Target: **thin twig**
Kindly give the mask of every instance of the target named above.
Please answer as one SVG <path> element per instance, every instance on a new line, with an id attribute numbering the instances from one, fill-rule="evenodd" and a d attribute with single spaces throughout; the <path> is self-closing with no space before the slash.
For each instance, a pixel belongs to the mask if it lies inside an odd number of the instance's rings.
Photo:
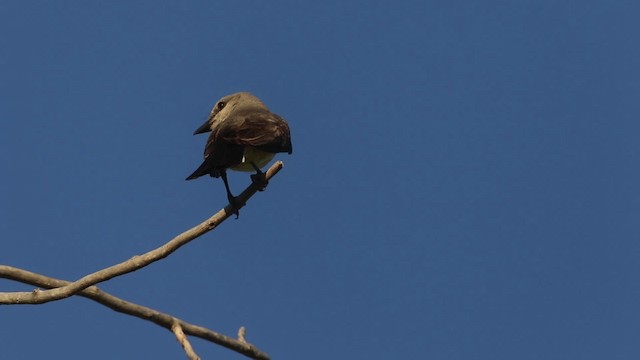
<path id="1" fill-rule="evenodd" d="M 192 240 L 212 230 L 243 206 L 236 208 L 229 203 L 226 207 L 202 223 L 184 232 L 162 246 L 139 256 L 135 256 L 131 259 L 85 276 L 78 280 L 67 285 L 49 290 L 25 292 L 0 292 L 0 304 L 39 304 L 62 299 L 71 296 L 88 287 L 121 275 L 135 271 L 152 263 L 166 257 Z M 252 183 L 238 197 L 238 204 L 246 204 L 247 200 L 260 190 L 258 184 Z M 282 162 L 278 161 L 271 166 L 266 173 L 267 181 L 280 171 L 283 166 Z"/>
<path id="2" fill-rule="evenodd" d="M 246 328 L 243 326 L 239 328 L 238 333 L 238 341 L 243 342 L 241 343 L 246 343 L 246 338 L 245 340 L 246 332 Z"/>
<path id="3" fill-rule="evenodd" d="M 108 307 L 115 311 L 134 316 L 144 320 L 152 322 L 171 331 L 175 323 L 179 324 L 185 334 L 198 337 L 222 346 L 251 358 L 259 360 L 269 360 L 269 356 L 242 338 L 237 340 L 203 327 L 191 324 L 165 313 L 121 299 L 101 290 L 95 286 L 90 286 L 76 295 L 90 299 Z M 71 282 L 45 276 L 28 271 L 5 265 L 0 265 L 0 277 L 44 288 L 56 288 L 68 285 Z"/>
<path id="4" fill-rule="evenodd" d="M 191 345 L 188 339 L 183 331 L 179 321 L 174 321 L 174 322 L 171 328 L 172 331 L 175 335 L 178 341 L 185 351 L 187 357 L 191 360 L 200 360 L 200 357 L 196 354 Z"/>

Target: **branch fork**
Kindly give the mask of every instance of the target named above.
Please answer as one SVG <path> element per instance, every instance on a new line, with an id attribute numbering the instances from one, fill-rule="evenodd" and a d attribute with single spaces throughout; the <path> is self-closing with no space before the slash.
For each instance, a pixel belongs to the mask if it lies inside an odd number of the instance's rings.
<path id="1" fill-rule="evenodd" d="M 0 292 L 0 305 L 41 304 L 66 298 L 75 295 L 91 299 L 116 311 L 151 321 L 172 331 L 190 360 L 200 359 L 192 347 L 186 335 L 196 336 L 227 348 L 254 359 L 268 360 L 269 356 L 245 340 L 246 330 L 242 326 L 238 332 L 238 338 L 234 339 L 203 327 L 191 324 L 172 316 L 147 307 L 126 301 L 101 290 L 95 285 L 108 280 L 140 269 L 156 261 L 163 259 L 191 241 L 218 227 L 221 223 L 234 214 L 257 192 L 261 190 L 259 185 L 253 182 L 237 197 L 241 206 L 228 205 L 200 224 L 182 233 L 163 245 L 142 255 L 133 256 L 128 260 L 85 276 L 73 282 L 53 278 L 5 265 L 0 265 L 0 277 L 33 285 L 39 287 L 29 292 Z M 264 175 L 267 182 L 282 169 L 283 163 L 279 161 L 271 166 Z"/>

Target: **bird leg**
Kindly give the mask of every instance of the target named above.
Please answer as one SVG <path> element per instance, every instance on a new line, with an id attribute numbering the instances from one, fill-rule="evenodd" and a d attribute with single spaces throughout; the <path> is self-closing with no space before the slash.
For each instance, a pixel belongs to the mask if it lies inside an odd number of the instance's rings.
<path id="1" fill-rule="evenodd" d="M 255 163 L 251 162 L 251 164 L 256 171 L 256 174 L 251 175 L 252 182 L 258 186 L 258 190 L 263 192 L 268 184 L 268 182 L 266 179 L 266 174 L 263 172 L 261 170 Z"/>
<path id="2" fill-rule="evenodd" d="M 225 170 L 222 170 L 220 174 L 223 180 L 225 187 L 229 203 L 233 206 L 235 210 L 234 214 L 236 215 L 236 219 L 240 218 L 239 217 L 239 208 L 243 206 L 244 206 L 244 204 L 240 202 L 237 198 L 233 196 L 230 190 L 228 182 L 227 175 Z"/>

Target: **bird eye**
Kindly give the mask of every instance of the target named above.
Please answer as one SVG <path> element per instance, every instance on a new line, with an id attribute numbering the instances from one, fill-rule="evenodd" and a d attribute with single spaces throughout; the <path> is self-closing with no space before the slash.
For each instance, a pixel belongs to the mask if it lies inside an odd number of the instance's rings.
<path id="1" fill-rule="evenodd" d="M 226 104 L 226 103 L 221 101 L 221 102 L 218 103 L 217 106 L 219 110 L 223 109 Z"/>

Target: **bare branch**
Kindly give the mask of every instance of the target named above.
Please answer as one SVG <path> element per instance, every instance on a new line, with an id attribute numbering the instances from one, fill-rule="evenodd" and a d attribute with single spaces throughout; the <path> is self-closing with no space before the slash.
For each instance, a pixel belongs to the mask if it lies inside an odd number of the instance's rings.
<path id="1" fill-rule="evenodd" d="M 101 290 L 95 286 L 91 286 L 76 294 L 78 295 L 93 300 L 116 311 L 150 321 L 175 333 L 174 328 L 177 323 L 185 334 L 198 337 L 222 346 L 251 358 L 259 360 L 269 360 L 269 356 L 244 339 L 244 328 L 241 328 L 243 335 L 237 340 L 200 326 L 191 324 L 165 313 L 121 299 Z M 59 288 L 71 284 L 70 282 L 49 277 L 10 266 L 0 265 L 0 277 L 44 288 Z"/>
<path id="2" fill-rule="evenodd" d="M 192 240 L 214 229 L 238 209 L 229 203 L 226 207 L 202 223 L 184 232 L 162 246 L 139 256 L 135 256 L 131 259 L 85 276 L 76 281 L 60 287 L 42 291 L 36 290 L 29 292 L 14 292 L 0 293 L 0 304 L 40 304 L 65 298 L 71 296 L 88 287 L 110 279 L 139 269 L 166 257 Z M 256 192 L 260 190 L 257 184 L 253 183 L 238 196 L 238 203 L 245 204 Z M 280 171 L 283 166 L 282 162 L 278 161 L 272 165 L 266 173 L 265 177 L 267 181 Z"/>
<path id="3" fill-rule="evenodd" d="M 246 334 L 246 330 L 243 326 L 239 328 L 238 333 L 238 340 L 243 343 L 246 343 L 246 339 L 245 338 Z"/>
<path id="4" fill-rule="evenodd" d="M 200 360 L 200 357 L 196 354 L 186 336 L 183 331 L 181 326 L 179 322 L 175 321 L 172 326 L 171 330 L 175 335 L 178 341 L 185 351 L 187 356 L 190 360 Z"/>

